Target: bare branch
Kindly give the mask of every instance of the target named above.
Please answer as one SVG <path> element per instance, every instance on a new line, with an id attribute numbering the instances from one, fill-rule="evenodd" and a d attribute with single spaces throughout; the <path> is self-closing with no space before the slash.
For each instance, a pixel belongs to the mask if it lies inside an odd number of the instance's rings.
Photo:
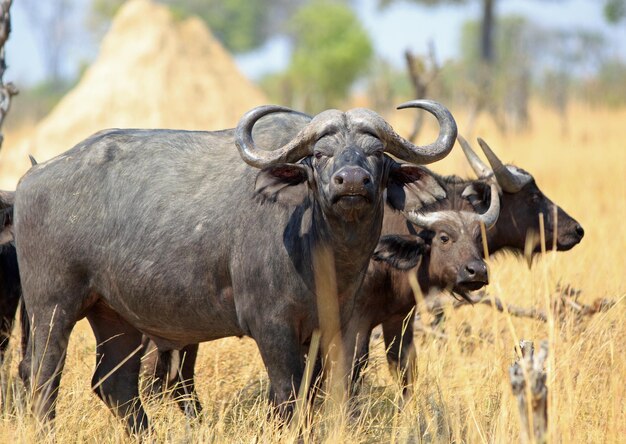
<path id="1" fill-rule="evenodd" d="M 494 308 L 500 312 L 508 311 L 512 316 L 530 318 L 545 322 L 547 317 L 544 311 L 534 308 L 525 308 L 510 304 L 505 304 L 500 298 L 486 294 L 467 295 L 471 303 L 461 299 L 455 299 L 451 306 L 456 309 L 463 306 L 480 304 L 489 306 Z M 431 298 L 426 301 L 426 310 L 432 313 L 437 313 L 443 311 L 445 303 L 441 298 Z"/>
<path id="2" fill-rule="evenodd" d="M 9 37 L 11 31 L 10 8 L 12 4 L 12 0 L 2 0 L 0 4 L 0 129 L 2 126 L 5 118 L 10 108 L 12 96 L 16 95 L 18 91 L 14 84 L 10 82 L 5 85 L 3 78 L 7 67 L 5 57 L 5 48 L 4 46 Z M 0 149 L 3 141 L 3 136 L 0 132 Z"/>
<path id="3" fill-rule="evenodd" d="M 554 307 L 555 311 L 554 316 L 563 319 L 569 314 L 573 314 L 580 318 L 584 316 L 591 316 L 598 313 L 607 311 L 617 304 L 615 301 L 609 299 L 601 298 L 596 299 L 590 306 L 578 301 L 581 292 L 568 286 L 564 287 L 557 287 L 557 302 Z M 504 303 L 500 298 L 483 293 L 478 293 L 468 296 L 471 301 L 471 305 L 486 305 L 494 308 L 501 313 L 507 311 L 513 316 L 534 319 L 543 322 L 547 322 L 547 315 L 545 311 L 534 307 L 526 308 L 511 304 Z M 425 300 L 425 309 L 431 313 L 437 315 L 443 312 L 444 306 L 449 303 L 449 299 L 436 297 Z M 455 299 L 451 304 L 454 309 L 461 307 L 470 305 L 470 302 L 460 299 Z"/>
<path id="4" fill-rule="evenodd" d="M 414 98 L 417 99 L 427 98 L 428 89 L 440 72 L 441 68 L 436 57 L 434 44 L 432 40 L 429 43 L 429 51 L 428 56 L 417 56 L 408 49 L 405 52 L 405 58 L 407 65 L 408 75 L 414 90 Z M 415 142 L 423 124 L 424 113 L 419 113 L 415 119 L 413 128 L 408 138 L 410 141 Z"/>

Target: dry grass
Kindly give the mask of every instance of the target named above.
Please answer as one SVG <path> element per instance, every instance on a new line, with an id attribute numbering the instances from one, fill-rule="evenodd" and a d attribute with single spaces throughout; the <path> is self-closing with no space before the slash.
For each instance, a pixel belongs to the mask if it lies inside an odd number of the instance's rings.
<path id="1" fill-rule="evenodd" d="M 530 270 L 522 262 L 509 256 L 491 260 L 491 290 L 510 303 L 545 308 L 550 294 L 560 280 L 582 290 L 582 300 L 589 303 L 602 296 L 620 301 L 609 311 L 578 322 L 571 317 L 553 324 L 509 317 L 485 306 L 467 307 L 449 313 L 445 328 L 449 340 L 418 336 L 418 372 L 415 395 L 399 414 L 400 391 L 387 370 L 381 340 L 374 341 L 374 350 L 363 390 L 349 419 L 338 422 L 324 414 L 322 407 L 313 410 L 311 423 L 305 428 L 304 441 L 342 442 L 513 442 L 519 438 L 518 413 L 507 382 L 516 338 L 549 339 L 551 358 L 548 370 L 550 433 L 551 442 L 622 442 L 626 433 L 626 307 L 625 255 L 626 237 L 626 150 L 624 146 L 626 111 L 613 112 L 580 108 L 572 109 L 570 133 L 564 136 L 557 117 L 548 112 L 536 109 L 535 128 L 527 134 L 502 138 L 484 119 L 477 130 L 505 160 L 513 161 L 532 172 L 542 189 L 582 223 L 587 233 L 581 245 L 567 253 L 547 255 Z M 153 439 L 158 442 L 256 442 L 293 441 L 292 431 L 267 420 L 266 392 L 268 380 L 253 340 L 230 338 L 202 345 L 197 367 L 198 392 L 206 410 L 201 423 L 189 424 L 171 402 L 148 401 L 148 410 L 154 424 Z M 95 362 L 93 335 L 83 320 L 73 333 L 59 398 L 56 438 L 59 442 L 128 442 L 122 427 L 88 388 Z M 0 410 L 0 436 L 4 442 L 31 442 L 45 437 L 36 433 L 36 423 L 18 402 L 8 402 Z M 470 174 L 459 151 L 436 167 L 440 172 Z M 18 398 L 20 385 L 16 375 L 16 362 L 8 362 L 2 372 Z M 456 116 L 463 131 L 464 115 Z M 401 129 L 408 124 L 403 121 L 395 122 Z"/>

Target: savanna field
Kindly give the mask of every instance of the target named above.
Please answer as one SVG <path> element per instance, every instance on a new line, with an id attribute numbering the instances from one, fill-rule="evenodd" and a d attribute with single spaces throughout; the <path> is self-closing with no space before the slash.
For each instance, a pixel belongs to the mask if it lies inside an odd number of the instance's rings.
<path id="1" fill-rule="evenodd" d="M 580 245 L 565 253 L 549 253 L 535 262 L 530 270 L 523 259 L 504 254 L 490 260 L 490 284 L 486 290 L 511 304 L 547 310 L 559 284 L 580 290 L 579 302 L 590 304 L 602 297 L 617 302 L 610 310 L 582 318 L 570 313 L 562 317 L 548 316 L 548 322 L 510 316 L 483 305 L 448 309 L 444 340 L 432 334 L 417 333 L 418 365 L 414 394 L 402 408 L 402 391 L 387 368 L 382 338 L 375 338 L 364 384 L 348 415 L 327 408 L 323 391 L 299 435 L 293 429 L 268 420 L 267 375 L 253 340 L 232 338 L 202 344 L 196 368 L 197 389 L 205 410 L 200 421 L 189 423 L 170 398 L 144 400 L 153 425 L 152 442 L 303 442 L 516 442 L 519 438 L 519 415 L 509 382 L 509 368 L 514 358 L 513 345 L 520 339 L 549 340 L 547 383 L 549 391 L 549 440 L 554 443 L 623 442 L 626 436 L 626 253 L 626 126 L 626 110 L 611 110 L 572 106 L 566 131 L 556 113 L 534 106 L 532 128 L 523 134 L 500 135 L 486 116 L 480 117 L 474 135 L 483 137 L 502 159 L 532 172 L 540 188 L 583 226 L 586 234 Z M 0 407 L 0 442 L 131 442 L 122 425 L 89 388 L 95 364 L 95 342 L 87 321 L 81 321 L 73 331 L 60 389 L 55 435 L 38 433 L 38 424 L 30 413 L 17 372 L 19 357 L 19 328 L 15 329 L 10 355 L 0 370 L 7 395 Z M 450 156 L 432 167 L 442 174 L 473 175 L 457 145 Z M 408 133 L 414 111 L 393 112 L 387 118 L 402 135 Z M 426 144 L 435 134 L 434 124 L 427 127 L 417 142 Z M 464 134 L 465 112 L 455 112 L 460 134 Z"/>

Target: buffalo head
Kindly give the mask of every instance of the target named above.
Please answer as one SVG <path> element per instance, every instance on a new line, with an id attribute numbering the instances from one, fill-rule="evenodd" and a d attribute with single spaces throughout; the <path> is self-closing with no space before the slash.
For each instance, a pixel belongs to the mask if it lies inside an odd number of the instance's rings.
<path id="1" fill-rule="evenodd" d="M 541 252 L 541 246 L 539 240 L 539 215 L 543 213 L 546 244 L 548 250 L 555 242 L 557 250 L 564 251 L 571 249 L 580 242 L 584 235 L 584 231 L 581 225 L 547 197 L 537 185 L 531 174 L 513 165 L 504 165 L 483 139 L 479 138 L 478 141 L 492 168 L 484 164 L 472 149 L 467 141 L 459 136 L 459 141 L 470 164 L 480 178 L 497 183 L 502 195 L 502 208 L 500 218 L 493 232 L 489 233 L 490 249 L 506 247 L 521 251 L 525 248 L 527 239 L 532 242 L 533 252 Z M 489 185 L 476 183 L 475 190 L 478 194 L 490 193 Z M 479 207 L 485 196 L 475 201 Z"/>
<path id="2" fill-rule="evenodd" d="M 438 103 L 426 100 L 417 100 L 403 104 L 400 108 L 412 107 L 425 109 L 435 115 L 440 125 L 440 132 L 436 142 L 427 146 L 416 146 L 398 135 L 386 121 L 373 111 L 359 108 L 344 112 L 336 110 L 327 110 L 312 118 L 291 141 L 279 148 L 266 151 L 257 148 L 252 137 L 253 126 L 261 117 L 273 113 L 294 111 L 278 106 L 264 106 L 253 109 L 240 120 L 236 134 L 236 143 L 242 157 L 248 164 L 262 170 L 257 177 L 256 190 L 267 199 L 299 204 L 310 194 L 325 214 L 346 220 L 355 221 L 368 216 L 373 208 L 381 208 L 384 191 L 387 187 L 389 200 L 396 204 L 395 208 L 404 209 L 408 199 L 420 200 L 413 208 L 446 196 L 440 186 L 430 189 L 421 183 L 410 197 L 405 195 L 403 187 L 429 178 L 411 166 L 398 164 L 388 154 L 413 163 L 427 164 L 445 157 L 452 148 L 456 134 L 456 124 L 448 110 Z"/>
<path id="3" fill-rule="evenodd" d="M 480 227 L 481 222 L 489 228 L 496 223 L 500 210 L 500 204 L 496 186 L 492 185 L 493 192 L 490 197 L 490 207 L 482 214 L 467 211 L 445 210 L 423 213 L 414 211 L 404 214 L 410 221 L 421 229 L 417 235 L 391 235 L 382 237 L 374 254 L 374 260 L 384 261 L 397 268 L 405 270 L 420 265 L 418 272 L 423 274 L 421 282 L 428 281 L 428 285 L 450 290 L 464 297 L 470 291 L 478 289 L 489 283 L 487 267 L 482 257 Z"/>

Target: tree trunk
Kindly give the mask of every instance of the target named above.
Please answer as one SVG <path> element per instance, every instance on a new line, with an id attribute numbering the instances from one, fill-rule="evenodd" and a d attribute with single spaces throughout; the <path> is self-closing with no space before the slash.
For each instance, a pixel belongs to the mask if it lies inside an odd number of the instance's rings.
<path id="1" fill-rule="evenodd" d="M 494 32 L 494 4 L 495 0 L 483 0 L 483 16 L 481 30 L 481 58 L 484 63 L 488 65 L 493 64 L 494 58 L 494 44 L 493 46 L 494 38 L 493 36 Z"/>
<path id="2" fill-rule="evenodd" d="M 0 3 L 0 127 L 1 127 L 8 112 L 11 104 L 12 96 L 16 95 L 18 92 L 17 88 L 10 82 L 5 84 L 3 77 L 7 66 L 5 60 L 5 48 L 4 46 L 9 37 L 11 31 L 10 8 L 12 4 L 12 0 L 2 0 Z M 0 149 L 3 141 L 3 136 L 0 132 Z"/>

